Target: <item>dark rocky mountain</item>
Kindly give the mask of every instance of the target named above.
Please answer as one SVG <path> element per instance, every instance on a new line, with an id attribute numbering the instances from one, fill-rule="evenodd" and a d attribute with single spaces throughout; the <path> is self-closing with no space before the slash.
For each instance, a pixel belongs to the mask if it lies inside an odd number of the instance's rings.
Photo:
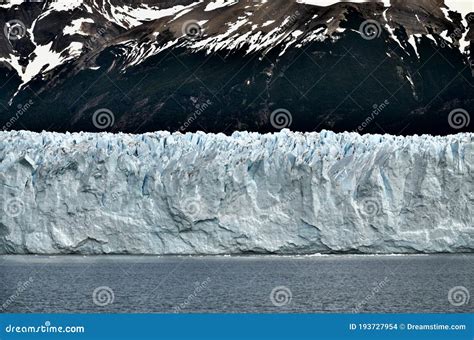
<path id="1" fill-rule="evenodd" d="M 301 131 L 328 129 L 335 131 L 354 130 L 364 133 L 421 134 L 446 134 L 472 130 L 470 115 L 474 110 L 474 81 L 472 61 L 474 34 L 474 14 L 434 0 L 397 0 L 361 3 L 341 2 L 318 6 L 326 1 L 260 0 L 169 1 L 75 0 L 40 1 L 27 2 L 12 0 L 0 4 L 0 76 L 0 125 L 5 129 L 19 129 L 61 131 L 106 131 L 141 132 L 157 130 L 222 132 L 229 133 L 235 130 L 272 131 L 285 127 Z"/>

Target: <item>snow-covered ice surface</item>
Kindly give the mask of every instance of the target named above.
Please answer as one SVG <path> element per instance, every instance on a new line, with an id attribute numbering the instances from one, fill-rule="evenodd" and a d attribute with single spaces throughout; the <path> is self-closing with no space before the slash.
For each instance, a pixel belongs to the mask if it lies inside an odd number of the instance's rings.
<path id="1" fill-rule="evenodd" d="M 301 134 L 284 130 L 276 135 L 238 132 L 230 136 L 199 133 L 186 135 L 161 132 L 138 135 L 116 134 L 69 134 L 18 132 L 0 132 L 0 253 L 37 254 L 72 253 L 91 254 L 114 253 L 139 254 L 305 254 L 334 252 L 387 253 L 473 252 L 474 248 L 474 178 L 473 174 L 474 134 L 460 134 L 444 137 L 419 136 L 403 137 L 326 132 Z"/>

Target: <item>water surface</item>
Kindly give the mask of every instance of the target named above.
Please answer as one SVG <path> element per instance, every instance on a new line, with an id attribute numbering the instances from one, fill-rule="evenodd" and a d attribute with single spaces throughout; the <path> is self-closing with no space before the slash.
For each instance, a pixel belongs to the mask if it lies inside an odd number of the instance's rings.
<path id="1" fill-rule="evenodd" d="M 376 256 L 355 256 L 336 255 L 332 256 L 297 257 L 185 257 L 95 256 L 91 257 L 73 256 L 0 256 L 0 301 L 4 312 L 37 312 L 60 313 L 76 312 L 103 313 L 145 312 L 168 313 L 213 313 L 286 312 L 295 313 L 367 312 L 384 313 L 474 313 L 474 305 L 472 300 L 460 306 L 453 305 L 448 298 L 448 293 L 453 287 L 462 286 L 470 293 L 474 292 L 474 255 Z"/>

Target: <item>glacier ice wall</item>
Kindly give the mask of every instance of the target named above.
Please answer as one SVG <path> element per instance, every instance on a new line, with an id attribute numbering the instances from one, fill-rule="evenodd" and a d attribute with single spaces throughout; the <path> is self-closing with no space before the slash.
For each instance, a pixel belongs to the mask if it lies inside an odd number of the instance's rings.
<path id="1" fill-rule="evenodd" d="M 144 254 L 232 254 L 255 253 L 302 254 L 336 252 L 374 253 L 465 252 L 474 251 L 474 179 L 473 174 L 474 134 L 461 134 L 444 137 L 421 136 L 403 137 L 326 132 L 301 134 L 284 130 L 280 133 L 263 135 L 254 133 L 239 132 L 231 135 L 149 133 L 142 135 L 112 134 L 69 134 L 18 132 L 0 132 L 0 253 L 32 253 L 43 254 L 66 253 L 96 254 L 109 253 Z"/>

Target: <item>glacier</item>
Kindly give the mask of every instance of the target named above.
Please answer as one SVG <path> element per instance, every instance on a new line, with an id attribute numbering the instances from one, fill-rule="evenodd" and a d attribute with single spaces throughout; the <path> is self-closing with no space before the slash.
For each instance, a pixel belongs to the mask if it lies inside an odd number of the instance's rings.
<path id="1" fill-rule="evenodd" d="M 474 133 L 464 133 L 447 136 L 417 136 L 361 135 L 351 132 L 337 134 L 332 132 L 300 133 L 283 130 L 273 134 L 236 132 L 229 136 L 222 134 L 156 132 L 139 135 L 100 133 L 37 133 L 22 131 L 0 132 L 0 254 L 145 254 L 168 255 L 362 253 L 405 253 L 472 252 L 474 248 L 474 179 L 473 175 Z"/>

